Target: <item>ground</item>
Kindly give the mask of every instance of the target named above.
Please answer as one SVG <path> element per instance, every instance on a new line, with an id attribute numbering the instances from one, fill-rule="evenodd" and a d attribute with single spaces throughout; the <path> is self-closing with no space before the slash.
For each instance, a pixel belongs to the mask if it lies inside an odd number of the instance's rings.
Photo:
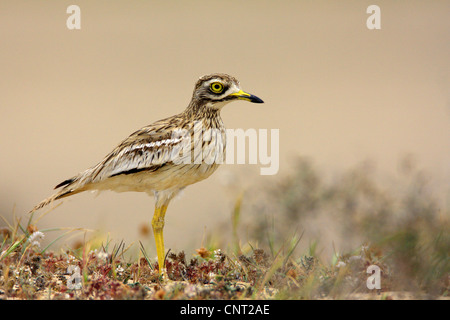
<path id="1" fill-rule="evenodd" d="M 123 242 L 111 248 L 111 244 L 94 249 L 88 244 L 79 248 L 58 253 L 40 251 L 36 244 L 29 243 L 30 236 L 13 242 L 2 251 L 0 261 L 0 299 L 7 299 L 134 299 L 196 299 L 216 299 L 361 299 L 447 299 L 446 294 L 433 296 L 424 292 L 392 292 L 390 267 L 382 263 L 380 257 L 381 253 L 374 248 L 362 247 L 359 254 L 339 257 L 334 265 L 323 265 L 315 256 L 303 255 L 296 258 L 281 248 L 274 256 L 261 249 L 253 249 L 247 254 L 226 254 L 219 249 L 211 251 L 203 247 L 197 250 L 197 255 L 189 259 L 185 256 L 184 252 L 174 253 L 169 252 L 166 259 L 167 275 L 165 279 L 160 276 L 157 261 L 150 261 L 142 246 L 140 258 L 132 262 L 127 262 L 124 257 L 125 247 Z M 380 265 L 382 289 L 368 289 L 367 284 L 368 275 L 367 267 L 373 264 Z"/>

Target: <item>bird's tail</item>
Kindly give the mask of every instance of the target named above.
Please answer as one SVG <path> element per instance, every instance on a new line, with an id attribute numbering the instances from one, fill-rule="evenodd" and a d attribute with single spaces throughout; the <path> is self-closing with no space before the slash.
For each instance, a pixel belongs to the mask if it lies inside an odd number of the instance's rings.
<path id="1" fill-rule="evenodd" d="M 33 208 L 30 212 L 31 213 L 44 207 L 52 203 L 53 201 L 61 199 L 65 197 L 79 193 L 86 190 L 86 183 L 82 182 L 80 175 L 75 177 L 68 179 L 62 182 L 55 187 L 55 189 L 62 188 L 57 192 L 53 194 L 53 195 L 42 201 Z"/>

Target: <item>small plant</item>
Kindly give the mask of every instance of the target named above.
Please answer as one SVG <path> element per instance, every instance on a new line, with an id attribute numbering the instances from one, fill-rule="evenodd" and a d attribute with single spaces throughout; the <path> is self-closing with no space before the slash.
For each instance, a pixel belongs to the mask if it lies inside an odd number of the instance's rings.
<path id="1" fill-rule="evenodd" d="M 164 261 L 169 282 L 160 276 L 158 262 L 150 257 L 142 243 L 126 245 L 123 241 L 115 242 L 107 236 L 91 233 L 83 229 L 38 229 L 38 220 L 32 214 L 25 225 L 17 219 L 0 229 L 0 299 L 280 299 L 385 299 L 428 298 L 448 296 L 450 273 L 449 259 L 450 245 L 448 213 L 426 192 L 426 182 L 421 174 L 414 175 L 410 170 L 409 182 L 401 192 L 393 192 L 378 185 L 365 168 L 357 168 L 332 183 L 324 183 L 320 176 L 308 162 L 300 162 L 296 172 L 278 183 L 266 193 L 259 191 L 260 199 L 255 216 L 243 211 L 243 204 L 251 192 L 247 190 L 237 198 L 231 217 L 231 246 L 226 250 L 220 249 L 217 241 L 199 245 L 193 256 L 168 250 Z M 317 218 L 325 218 L 326 225 L 338 230 L 335 236 L 352 244 L 348 250 L 332 241 L 332 257 L 324 257 L 321 237 L 312 237 L 308 230 L 316 227 Z M 65 246 L 57 252 L 53 251 L 55 243 L 77 232 L 84 233 L 84 239 L 71 248 Z M 379 272 L 381 289 L 368 288 L 369 271 L 374 265 Z M 51 232 L 62 232 L 44 248 L 43 241 Z M 126 253 L 133 247 L 138 251 L 138 258 L 129 258 Z M 244 228 L 252 241 L 244 243 L 240 231 Z M 250 216 L 251 224 L 245 222 Z"/>

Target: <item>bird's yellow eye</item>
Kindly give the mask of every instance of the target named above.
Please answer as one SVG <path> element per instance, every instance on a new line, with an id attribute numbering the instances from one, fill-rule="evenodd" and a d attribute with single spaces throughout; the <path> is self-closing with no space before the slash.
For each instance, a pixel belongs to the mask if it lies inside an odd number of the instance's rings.
<path id="1" fill-rule="evenodd" d="M 210 86 L 211 91 L 215 93 L 221 93 L 223 91 L 224 87 L 222 83 L 218 82 L 213 82 Z"/>

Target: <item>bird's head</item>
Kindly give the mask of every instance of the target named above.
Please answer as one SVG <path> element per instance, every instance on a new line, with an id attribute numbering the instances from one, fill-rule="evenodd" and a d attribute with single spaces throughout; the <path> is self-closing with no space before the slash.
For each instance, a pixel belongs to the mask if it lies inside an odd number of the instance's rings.
<path id="1" fill-rule="evenodd" d="M 220 109 L 229 102 L 236 100 L 243 100 L 255 103 L 263 103 L 263 100 L 249 93 L 245 92 L 240 88 L 240 84 L 238 80 L 231 76 L 226 74 L 212 74 L 200 77 L 195 86 L 193 97 L 193 102 L 215 109 Z"/>

